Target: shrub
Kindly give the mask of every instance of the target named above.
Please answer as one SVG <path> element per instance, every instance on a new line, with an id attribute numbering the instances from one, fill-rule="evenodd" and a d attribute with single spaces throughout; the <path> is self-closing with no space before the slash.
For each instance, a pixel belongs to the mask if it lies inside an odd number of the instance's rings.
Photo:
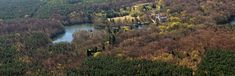
<path id="1" fill-rule="evenodd" d="M 1 64 L 0 69 L 0 73 L 1 75 L 10 76 L 16 76 L 17 75 L 18 76 L 25 75 L 25 73 L 28 67 L 27 68 L 27 64 L 20 62 L 10 62 L 12 63 Z"/>

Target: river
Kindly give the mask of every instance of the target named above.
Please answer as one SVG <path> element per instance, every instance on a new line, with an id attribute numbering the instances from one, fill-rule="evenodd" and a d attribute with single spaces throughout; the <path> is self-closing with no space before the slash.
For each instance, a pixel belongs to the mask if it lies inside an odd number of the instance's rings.
<path id="1" fill-rule="evenodd" d="M 94 26 L 91 24 L 81 24 L 77 25 L 65 26 L 65 33 L 57 36 L 57 37 L 53 39 L 53 43 L 66 42 L 67 42 L 71 43 L 73 39 L 73 34 L 76 32 L 78 32 L 82 30 L 89 30 L 87 31 L 92 30 L 94 30 Z"/>

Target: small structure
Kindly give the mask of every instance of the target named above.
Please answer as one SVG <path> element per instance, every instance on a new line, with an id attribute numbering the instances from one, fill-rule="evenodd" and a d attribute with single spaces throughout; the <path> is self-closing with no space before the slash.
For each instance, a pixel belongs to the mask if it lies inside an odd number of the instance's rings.
<path id="1" fill-rule="evenodd" d="M 158 23 L 166 22 L 167 21 L 167 17 L 166 16 L 162 16 L 159 12 L 156 16 L 156 19 L 160 22 Z"/>

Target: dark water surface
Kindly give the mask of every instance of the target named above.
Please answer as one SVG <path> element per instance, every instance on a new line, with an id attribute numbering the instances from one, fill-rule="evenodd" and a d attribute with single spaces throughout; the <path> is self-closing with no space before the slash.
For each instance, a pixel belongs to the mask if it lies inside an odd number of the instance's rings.
<path id="1" fill-rule="evenodd" d="M 73 34 L 76 32 L 78 32 L 82 30 L 89 30 L 87 31 L 92 30 L 94 30 L 94 26 L 91 24 L 81 24 L 77 25 L 65 26 L 65 33 L 60 35 L 53 40 L 53 43 L 66 42 L 72 42 L 73 38 Z"/>

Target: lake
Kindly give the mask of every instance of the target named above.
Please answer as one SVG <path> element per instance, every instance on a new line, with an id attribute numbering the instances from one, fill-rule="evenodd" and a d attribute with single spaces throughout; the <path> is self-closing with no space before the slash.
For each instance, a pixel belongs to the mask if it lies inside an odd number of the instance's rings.
<path id="1" fill-rule="evenodd" d="M 230 23 L 231 25 L 235 25 L 235 19 L 234 17 Z"/>
<path id="2" fill-rule="evenodd" d="M 81 24 L 77 25 L 65 26 L 65 33 L 57 36 L 57 37 L 53 39 L 53 43 L 66 42 L 67 42 L 71 43 L 73 39 L 73 34 L 76 32 L 78 32 L 82 30 L 88 30 L 86 31 L 93 30 L 94 30 L 94 26 L 91 24 Z"/>

